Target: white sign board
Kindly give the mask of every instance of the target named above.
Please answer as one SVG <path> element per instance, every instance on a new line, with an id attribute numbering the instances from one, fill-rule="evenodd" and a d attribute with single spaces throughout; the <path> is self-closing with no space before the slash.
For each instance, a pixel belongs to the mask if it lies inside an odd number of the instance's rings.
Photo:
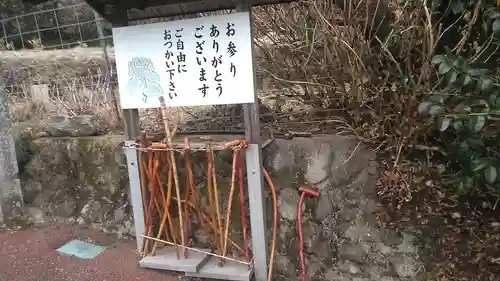
<path id="1" fill-rule="evenodd" d="M 121 105 L 123 109 L 134 108 L 153 108 L 160 107 L 158 97 L 163 95 L 168 107 L 247 103 L 254 103 L 254 86 L 250 16 L 247 11 L 225 15 L 125 27 L 113 28 L 113 35 Z"/>

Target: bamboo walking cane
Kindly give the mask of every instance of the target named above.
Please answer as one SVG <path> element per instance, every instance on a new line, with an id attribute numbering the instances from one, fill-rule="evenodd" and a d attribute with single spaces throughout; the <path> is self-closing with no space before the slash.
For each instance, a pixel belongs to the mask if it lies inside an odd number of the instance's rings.
<path id="1" fill-rule="evenodd" d="M 225 256 L 227 251 L 227 246 L 229 231 L 230 222 L 230 218 L 234 193 L 236 182 L 236 175 L 237 175 L 236 171 L 238 158 L 238 154 L 237 149 L 233 151 L 232 168 L 231 186 L 226 213 L 225 226 L 224 240 L 222 256 Z"/>
<path id="2" fill-rule="evenodd" d="M 159 165 L 158 161 L 154 161 L 154 164 L 150 164 L 150 171 L 149 175 L 150 175 L 149 181 L 150 187 L 150 199 L 148 213 L 149 213 L 148 218 L 147 236 L 151 236 L 153 229 L 153 206 L 155 206 L 158 214 L 161 214 L 161 209 L 158 202 L 157 197 L 156 174 Z M 143 253 L 147 255 L 147 252 L 149 248 L 149 241 L 150 240 L 146 239 L 144 244 Z M 150 159 L 152 163 L 154 159 L 154 155 L 150 155 Z"/>
<path id="3" fill-rule="evenodd" d="M 219 197 L 217 183 L 216 174 L 216 170 L 214 158 L 214 151 L 213 151 L 211 143 L 209 143 L 210 150 L 211 154 L 210 154 L 212 165 L 212 175 L 214 194 L 216 212 L 217 226 L 219 230 L 220 235 L 219 236 L 219 242 L 221 254 L 222 254 L 223 248 L 222 250 L 223 244 L 223 228 L 222 228 L 220 211 L 219 202 Z M 225 261 L 222 257 L 220 260 L 220 264 L 221 264 Z"/>
<path id="4" fill-rule="evenodd" d="M 183 203 L 191 207 L 195 212 L 199 214 L 202 219 L 207 222 L 209 226 L 214 232 L 218 232 L 217 227 L 215 226 L 211 223 L 211 219 L 204 214 L 199 210 L 196 207 L 193 203 L 185 200 L 183 200 Z M 244 250 L 236 243 L 232 240 L 229 238 L 228 237 L 228 242 L 237 250 L 241 253 L 244 253 Z"/>
<path id="5" fill-rule="evenodd" d="M 161 166 L 162 168 L 160 172 L 156 174 L 157 183 L 160 189 L 161 195 L 161 202 L 163 205 L 163 214 L 165 211 L 165 209 L 167 205 L 166 203 L 166 199 L 165 188 L 164 188 L 168 182 L 168 177 L 167 179 L 167 183 L 163 182 L 162 183 L 161 174 L 166 170 L 168 175 L 169 167 L 169 165 L 165 164 L 169 161 L 163 157 L 163 153 L 159 153 L 158 157 L 159 161 L 164 165 Z M 168 226 L 164 228 L 165 232 L 166 240 L 170 242 L 170 238 Z M 164 217 L 160 216 L 161 220 L 164 219 L 162 218 Z M 161 231 L 158 232 L 161 233 Z"/>
<path id="6" fill-rule="evenodd" d="M 207 163 L 208 161 L 207 170 L 207 185 L 209 201 L 209 209 L 211 221 L 211 223 L 215 228 L 214 231 L 214 240 L 215 238 L 214 244 L 218 245 L 219 246 L 219 250 L 221 249 L 222 245 L 219 244 L 219 239 L 218 235 L 223 235 L 215 230 L 216 229 L 218 229 L 218 225 L 216 219 L 216 212 L 214 204 L 214 200 L 212 182 L 213 184 L 212 175 L 212 166 L 213 166 L 211 154 L 211 145 L 209 144 L 207 148 Z"/>
<path id="7" fill-rule="evenodd" d="M 179 226 L 181 231 L 181 246 L 185 248 L 185 238 L 183 232 L 184 227 L 183 220 L 182 210 L 181 197 L 179 183 L 178 173 L 175 158 L 174 150 L 170 150 L 170 159 L 172 167 L 176 192 L 179 222 Z M 165 130 L 167 137 L 168 145 L 172 148 L 172 139 L 176 129 L 171 133 L 169 129 L 167 114 L 167 110 L 165 100 L 163 96 L 160 96 L 159 99 L 161 105 L 161 109 L 164 123 Z"/>
<path id="8" fill-rule="evenodd" d="M 148 162 L 144 164 L 146 165 L 145 169 L 148 177 L 149 193 L 150 191 L 149 198 L 149 202 L 147 210 L 146 219 L 145 230 L 146 228 L 146 235 L 149 235 L 151 231 L 152 217 L 153 210 L 154 204 L 154 193 L 152 187 L 152 182 L 153 166 L 152 161 L 153 163 L 153 157 L 152 152 L 147 152 L 148 158 Z M 143 249 L 142 247 L 143 254 L 148 254 L 145 252 L 148 247 L 149 243 L 150 242 L 146 239 L 143 244 Z"/>
<path id="9" fill-rule="evenodd" d="M 164 228 L 166 228 L 166 224 L 167 222 L 169 227 L 171 232 L 172 240 L 175 246 L 177 258 L 179 259 L 179 253 L 177 245 L 176 237 L 174 231 L 170 212 L 169 207 L 170 209 L 170 203 L 172 184 L 172 179 L 173 175 L 171 165 L 167 165 L 168 169 L 167 190 L 167 194 L 164 200 L 164 212 L 162 216 L 162 220 L 160 225 L 160 229 L 158 232 L 156 239 L 160 239 L 161 234 Z M 158 240 L 155 240 L 151 254 L 154 256 L 158 245 Z M 167 234 L 169 229 L 165 229 Z M 168 163 L 171 161 L 167 161 Z"/>
<path id="10" fill-rule="evenodd" d="M 184 150 L 185 166 L 186 176 L 185 174 L 186 183 L 185 181 L 186 187 L 185 192 L 186 192 L 185 196 L 185 200 L 188 201 L 191 199 L 191 180 L 190 171 L 189 148 L 189 141 L 187 136 L 185 136 L 184 141 Z M 189 230 L 190 224 L 190 218 L 189 207 L 186 203 L 184 207 L 185 224 L 185 228 L 181 230 L 183 231 L 183 235 L 187 238 Z M 188 249 L 184 248 L 183 252 L 185 258 L 188 258 Z"/>

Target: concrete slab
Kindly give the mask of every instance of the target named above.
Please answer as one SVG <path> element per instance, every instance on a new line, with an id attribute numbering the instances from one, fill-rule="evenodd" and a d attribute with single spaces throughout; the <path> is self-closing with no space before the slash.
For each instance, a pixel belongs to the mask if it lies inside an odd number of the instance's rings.
<path id="1" fill-rule="evenodd" d="M 83 241 L 77 240 L 79 239 L 75 239 L 60 247 L 57 251 L 63 254 L 74 256 L 81 259 L 94 259 L 106 249 L 106 247 Z"/>
<path id="2" fill-rule="evenodd" d="M 227 261 L 222 267 L 219 266 L 217 258 L 211 257 L 203 266 L 198 272 L 186 272 L 186 277 L 193 277 L 215 279 L 225 280 L 244 281 L 250 281 L 253 274 L 253 270 L 250 266 L 243 264 L 231 261 Z"/>
<path id="3" fill-rule="evenodd" d="M 147 256 L 140 260 L 139 265 L 144 268 L 149 268 L 163 270 L 186 272 L 191 272 L 195 273 L 199 271 L 202 267 L 204 263 L 208 260 L 210 256 L 206 254 L 202 253 L 196 251 L 188 250 L 189 257 L 185 259 L 182 255 L 181 249 L 179 249 L 180 254 L 181 254 L 179 259 L 177 259 L 176 248 L 172 247 L 165 247 L 157 250 L 155 256 Z"/>

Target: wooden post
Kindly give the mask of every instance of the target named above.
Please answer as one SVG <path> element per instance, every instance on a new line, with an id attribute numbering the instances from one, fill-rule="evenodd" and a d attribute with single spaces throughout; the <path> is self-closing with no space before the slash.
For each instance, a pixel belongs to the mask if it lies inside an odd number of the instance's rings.
<path id="1" fill-rule="evenodd" d="M 136 140 L 140 135 L 140 129 L 139 116 L 138 109 L 123 109 L 123 114 L 125 125 L 126 132 L 129 140 Z M 127 11 L 125 7 L 121 7 L 116 10 L 116 14 L 112 15 L 116 18 L 113 22 L 113 26 L 115 27 L 128 26 L 129 24 L 127 15 Z"/>

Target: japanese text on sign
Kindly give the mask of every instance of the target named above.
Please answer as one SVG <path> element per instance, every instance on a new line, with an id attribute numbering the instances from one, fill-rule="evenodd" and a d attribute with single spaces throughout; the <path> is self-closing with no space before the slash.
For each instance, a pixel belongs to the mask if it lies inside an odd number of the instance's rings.
<path id="1" fill-rule="evenodd" d="M 168 106 L 186 106 L 249 103 L 254 103 L 254 86 L 249 13 L 245 12 L 225 15 L 143 25 L 115 28 L 113 30 L 120 95 L 122 108 L 148 108 L 159 107 L 158 97 L 163 95 Z"/>

